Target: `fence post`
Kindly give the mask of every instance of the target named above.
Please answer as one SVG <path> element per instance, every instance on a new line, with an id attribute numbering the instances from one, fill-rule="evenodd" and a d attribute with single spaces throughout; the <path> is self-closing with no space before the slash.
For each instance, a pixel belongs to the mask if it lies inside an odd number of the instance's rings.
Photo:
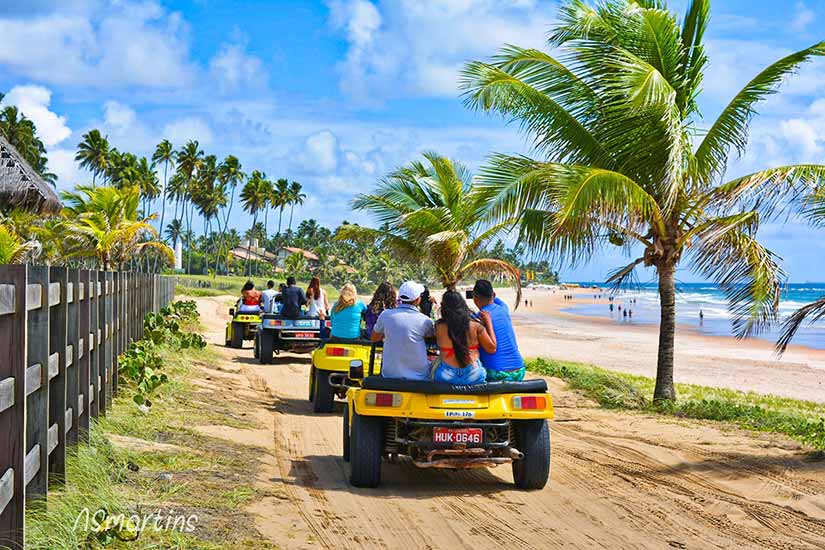
<path id="1" fill-rule="evenodd" d="M 104 325 L 106 366 L 105 371 L 104 397 L 105 409 L 111 408 L 113 393 L 113 383 L 112 379 L 114 368 L 114 340 L 113 317 L 114 295 L 113 272 L 105 272 L 104 286 L 105 290 L 105 297 L 104 301 L 105 309 Z"/>
<path id="2" fill-rule="evenodd" d="M 66 421 L 67 411 L 66 399 L 67 337 L 67 311 L 68 301 L 67 294 L 68 270 L 64 267 L 50 267 L 49 272 L 50 280 L 48 298 L 50 315 L 49 348 L 50 357 L 49 380 L 49 400 L 48 425 L 50 429 L 48 468 L 50 480 L 60 484 L 65 482 Z M 53 426 L 57 426 L 56 440 L 51 431 Z M 52 363 L 55 359 L 57 368 L 53 370 Z"/>
<path id="3" fill-rule="evenodd" d="M 99 414 L 99 378 L 100 350 L 98 334 L 99 318 L 98 271 L 94 270 L 89 271 L 89 294 L 90 300 L 89 304 L 90 314 L 89 337 L 89 374 L 88 405 L 90 418 L 97 418 Z"/>
<path id="4" fill-rule="evenodd" d="M 120 313 L 122 310 L 122 296 L 123 292 L 122 285 L 122 272 L 115 272 L 113 275 L 113 285 L 114 290 L 113 299 L 112 327 L 113 333 L 113 345 L 114 349 L 113 354 L 112 383 L 111 385 L 113 398 L 117 396 L 118 386 L 119 356 L 123 352 L 120 323 Z"/>
<path id="5" fill-rule="evenodd" d="M 98 411 L 100 417 L 106 415 L 106 394 L 108 361 L 107 350 L 106 323 L 106 283 L 105 272 L 97 271 L 98 289 L 98 327 L 96 344 L 98 348 L 98 371 L 96 401 L 98 401 Z"/>
<path id="6" fill-rule="evenodd" d="M 49 384 L 52 361 L 49 354 L 49 268 L 27 266 L 28 272 L 26 307 L 28 311 L 26 389 L 27 396 L 26 427 L 26 458 L 25 473 L 27 498 L 45 498 L 47 494 L 49 442 Z"/>
<path id="7" fill-rule="evenodd" d="M 15 548 L 25 548 L 25 444 L 26 386 L 27 310 L 26 305 L 27 271 L 25 266 L 0 266 L 0 433 L 4 442 L 0 447 L 0 544 Z"/>
<path id="8" fill-rule="evenodd" d="M 80 323 L 79 292 L 79 270 L 73 269 L 68 271 L 66 292 L 67 308 L 67 319 L 66 376 L 66 393 L 67 413 L 66 422 L 67 426 L 66 439 L 66 445 L 75 445 L 78 440 L 78 423 L 80 411 L 78 407 L 79 387 L 79 366 L 80 354 L 79 327 Z"/>
<path id="9" fill-rule="evenodd" d="M 78 412 L 78 435 L 80 440 L 88 442 L 88 434 L 90 426 L 90 417 L 91 411 L 90 404 L 91 394 L 89 390 L 91 382 L 90 372 L 91 368 L 92 347 L 93 343 L 91 337 L 91 316 L 92 304 L 90 280 L 90 271 L 86 270 L 79 270 L 78 303 L 78 398 L 77 402 Z"/>

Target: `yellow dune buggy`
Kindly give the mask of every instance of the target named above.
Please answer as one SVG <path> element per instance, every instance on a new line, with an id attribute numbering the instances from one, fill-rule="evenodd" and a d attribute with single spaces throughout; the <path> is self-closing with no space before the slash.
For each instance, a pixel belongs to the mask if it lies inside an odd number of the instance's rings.
<path id="1" fill-rule="evenodd" d="M 354 360 L 361 360 L 365 365 L 369 362 L 373 344 L 368 340 L 356 341 L 331 338 L 312 353 L 312 364 L 309 380 L 309 399 L 313 404 L 313 412 L 318 413 L 331 413 L 335 397 L 344 398 L 348 386 L 358 383 L 348 378 L 350 363 Z"/>
<path id="2" fill-rule="evenodd" d="M 254 340 L 258 327 L 261 322 L 261 315 L 252 313 L 241 313 L 235 308 L 229 308 L 229 315 L 233 318 L 226 324 L 225 341 L 225 346 L 237 349 L 242 348 L 244 340 Z"/>
<path id="3" fill-rule="evenodd" d="M 515 485 L 521 489 L 534 490 L 544 488 L 549 478 L 551 455 L 548 421 L 554 416 L 552 400 L 544 380 L 532 380 L 519 382 L 493 382 L 470 386 L 457 386 L 444 383 L 395 379 L 372 375 L 372 367 L 368 376 L 364 377 L 364 363 L 360 358 L 350 362 L 348 379 L 361 382 L 346 389 L 347 404 L 343 417 L 343 458 L 350 463 L 350 481 L 356 487 L 377 487 L 381 481 L 382 459 L 408 456 L 416 467 L 459 469 L 491 467 L 510 463 L 512 467 Z"/>

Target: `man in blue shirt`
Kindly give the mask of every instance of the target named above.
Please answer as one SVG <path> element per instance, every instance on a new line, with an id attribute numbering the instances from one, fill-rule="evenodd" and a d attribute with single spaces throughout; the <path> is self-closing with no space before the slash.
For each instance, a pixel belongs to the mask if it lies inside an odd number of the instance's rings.
<path id="1" fill-rule="evenodd" d="M 418 309 L 425 286 L 413 281 L 407 281 L 401 285 L 398 294 L 400 305 L 396 308 L 383 310 L 377 320 L 371 336 L 372 341 L 384 341 L 381 372 L 382 377 L 416 380 L 429 380 L 429 368 L 425 338 L 434 336 L 434 325 L 432 320 Z"/>
<path id="2" fill-rule="evenodd" d="M 262 307 L 264 313 L 272 313 L 274 302 L 277 292 L 274 288 L 275 284 L 273 280 L 269 280 L 267 283 L 267 290 L 262 292 Z"/>
<path id="3" fill-rule="evenodd" d="M 518 381 L 523 380 L 525 373 L 524 362 L 518 347 L 507 305 L 500 299 L 496 297 L 491 282 L 486 280 L 477 280 L 473 290 L 473 300 L 478 309 L 487 312 L 490 316 L 496 336 L 496 352 L 491 354 L 479 348 L 480 359 L 487 372 L 487 381 Z"/>

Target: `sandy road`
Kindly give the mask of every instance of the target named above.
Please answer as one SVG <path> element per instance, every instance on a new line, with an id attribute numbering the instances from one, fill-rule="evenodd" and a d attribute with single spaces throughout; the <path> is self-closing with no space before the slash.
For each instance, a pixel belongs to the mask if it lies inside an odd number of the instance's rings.
<path id="1" fill-rule="evenodd" d="M 825 548 L 825 460 L 812 456 L 784 437 L 750 433 L 701 422 L 671 421 L 654 417 L 600 410 L 565 387 L 561 381 L 549 379 L 558 417 L 551 425 L 553 460 L 550 484 L 540 492 L 515 491 L 509 467 L 461 472 L 419 470 L 408 464 L 386 464 L 382 488 L 371 490 L 356 489 L 348 484 L 348 467 L 341 459 L 341 414 L 313 415 L 307 397 L 309 356 L 282 355 L 271 365 L 257 365 L 248 349 L 223 351 L 227 369 L 243 372 L 250 385 L 262 393 L 261 410 L 253 412 L 269 426 L 256 443 L 268 450 L 258 482 L 278 492 L 254 503 L 251 508 L 262 536 L 285 548 L 476 548 L 743 548 Z M 211 342 L 222 345 L 227 299 L 206 298 L 197 300 Z M 236 434 L 227 427 L 225 437 L 247 439 L 249 434 Z"/>

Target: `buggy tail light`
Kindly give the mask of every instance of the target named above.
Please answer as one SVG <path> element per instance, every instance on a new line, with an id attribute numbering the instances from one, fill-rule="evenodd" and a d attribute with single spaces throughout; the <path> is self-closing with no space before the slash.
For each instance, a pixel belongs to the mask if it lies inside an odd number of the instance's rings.
<path id="1" fill-rule="evenodd" d="M 368 393 L 365 397 L 365 402 L 367 406 L 388 407 L 399 407 L 402 401 L 402 397 L 400 394 L 388 393 Z"/>
<path id="2" fill-rule="evenodd" d="M 270 319 L 265 322 L 267 322 L 267 326 L 281 326 L 282 324 L 282 320 Z"/>
<path id="3" fill-rule="evenodd" d="M 351 355 L 351 350 L 341 347 L 330 347 L 328 346 L 325 348 L 327 356 L 340 357 L 345 357 Z"/>
<path id="4" fill-rule="evenodd" d="M 513 408 L 520 410 L 544 410 L 546 407 L 546 397 L 542 396 L 515 396 L 513 399 Z"/>

